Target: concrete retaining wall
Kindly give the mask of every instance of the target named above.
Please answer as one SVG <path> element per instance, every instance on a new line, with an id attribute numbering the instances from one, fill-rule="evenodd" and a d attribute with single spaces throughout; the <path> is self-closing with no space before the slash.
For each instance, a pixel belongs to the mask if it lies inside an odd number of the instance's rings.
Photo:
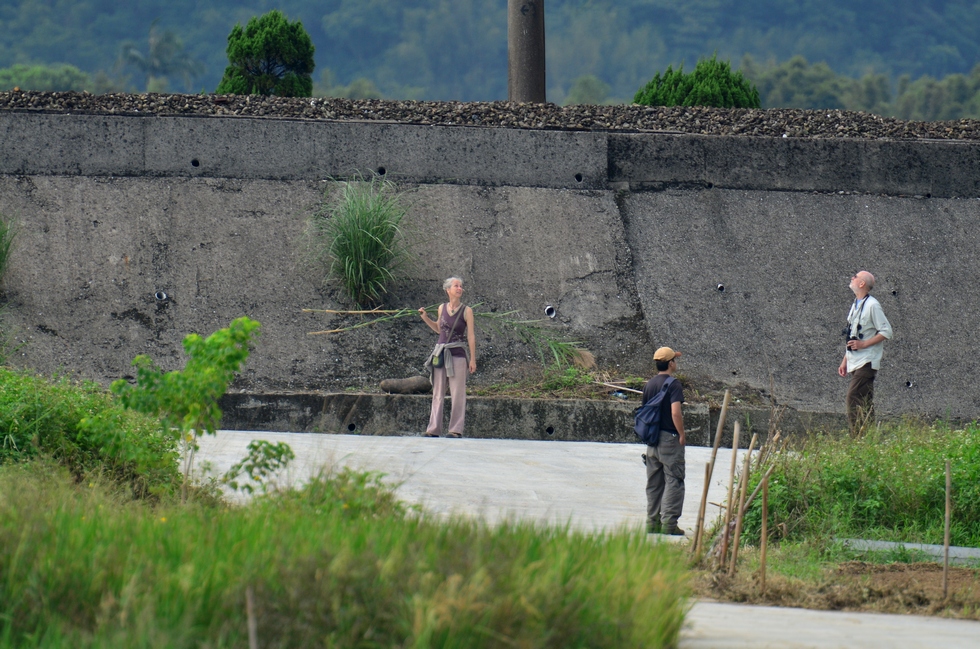
<path id="1" fill-rule="evenodd" d="M 361 393 L 299 393 L 254 394 L 234 393 L 223 396 L 220 404 L 224 412 L 223 427 L 234 430 L 269 430 L 295 432 L 377 435 L 417 435 L 422 433 L 428 420 L 431 395 L 388 395 Z M 612 401 L 469 397 L 467 403 L 466 436 L 475 438 L 640 443 L 632 430 L 632 413 L 637 404 Z M 842 415 L 805 413 L 735 405 L 729 409 L 721 445 L 732 447 L 734 422 L 741 423 L 740 447 L 747 447 L 753 433 L 759 434 L 761 444 L 773 429 L 788 432 L 846 429 L 846 420 Z M 685 407 L 685 425 L 689 445 L 712 446 L 721 409 L 699 402 Z M 448 425 L 449 403 L 445 408 Z"/>
<path id="2" fill-rule="evenodd" d="M 416 307 L 441 300 L 441 279 L 455 273 L 466 278 L 467 302 L 539 317 L 546 304 L 558 308 L 552 326 L 593 348 L 603 369 L 645 375 L 653 372 L 650 350 L 664 343 L 685 351 L 681 373 L 770 389 L 780 402 L 799 409 L 840 412 L 846 382 L 834 374 L 843 350 L 840 333 L 851 297 L 846 285 L 852 272 L 864 267 L 879 275 L 877 294 L 897 333 L 887 344 L 876 397 L 881 411 L 973 419 L 980 410 L 980 396 L 967 378 L 975 373 L 978 344 L 970 335 L 969 316 L 980 306 L 973 252 L 980 243 L 980 144 L 956 142 L 901 142 L 551 131 L 245 118 L 63 115 L 0 112 L 0 212 L 19 221 L 21 234 L 3 288 L 19 362 L 45 372 L 66 371 L 105 383 L 126 374 L 133 355 L 146 352 L 168 369 L 182 366 L 180 339 L 191 331 L 207 333 L 244 314 L 262 321 L 263 333 L 237 387 L 255 392 L 339 389 L 415 373 L 433 337 L 419 321 L 406 320 L 337 337 L 307 334 L 350 322 L 302 313 L 301 308 L 342 308 L 343 302 L 304 259 L 304 223 L 333 177 L 382 171 L 404 189 L 418 261 L 388 298 L 387 307 Z M 480 332 L 480 383 L 520 378 L 536 364 L 533 351 L 518 342 L 485 328 Z"/>

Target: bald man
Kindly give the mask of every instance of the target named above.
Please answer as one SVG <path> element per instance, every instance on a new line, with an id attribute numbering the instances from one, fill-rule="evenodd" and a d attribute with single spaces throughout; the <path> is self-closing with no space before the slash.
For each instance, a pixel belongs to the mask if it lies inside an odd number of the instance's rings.
<path id="1" fill-rule="evenodd" d="M 875 283 L 875 278 L 870 272 L 862 270 L 852 275 L 849 286 L 856 297 L 847 316 L 847 328 L 844 333 L 847 339 L 844 357 L 838 369 L 838 374 L 842 377 L 852 375 L 846 398 L 847 417 L 852 435 L 860 434 L 874 419 L 873 396 L 874 382 L 882 357 L 884 340 L 892 338 L 892 328 L 884 313 L 880 304 L 870 293 Z"/>

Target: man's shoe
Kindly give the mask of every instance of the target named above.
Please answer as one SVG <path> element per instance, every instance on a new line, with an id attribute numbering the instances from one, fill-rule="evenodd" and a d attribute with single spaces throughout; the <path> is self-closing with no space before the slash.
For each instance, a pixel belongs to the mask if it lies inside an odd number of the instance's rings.
<path id="1" fill-rule="evenodd" d="M 662 533 L 662 524 L 659 522 L 648 522 L 647 527 L 647 534 L 658 534 Z"/>
<path id="2" fill-rule="evenodd" d="M 683 536 L 687 533 L 682 529 L 675 525 L 669 528 L 665 528 L 662 533 L 664 534 L 678 536 Z"/>

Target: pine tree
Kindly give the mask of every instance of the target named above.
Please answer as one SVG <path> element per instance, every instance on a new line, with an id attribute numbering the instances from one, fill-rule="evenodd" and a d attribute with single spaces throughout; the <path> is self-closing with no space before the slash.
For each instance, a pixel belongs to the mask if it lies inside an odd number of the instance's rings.
<path id="1" fill-rule="evenodd" d="M 670 65 L 663 74 L 657 73 L 654 78 L 635 94 L 634 103 L 642 105 L 659 106 L 709 106 L 727 108 L 759 108 L 761 104 L 758 91 L 753 84 L 744 78 L 741 71 L 732 72 L 729 61 L 718 61 L 715 55 L 710 59 L 701 59 L 692 74 L 684 74 L 682 65 L 675 71 Z"/>
<path id="2" fill-rule="evenodd" d="M 300 21 L 290 23 L 279 10 L 273 10 L 260 17 L 250 19 L 244 30 L 239 23 L 235 26 L 228 38 L 227 52 L 230 65 L 226 69 L 216 92 L 220 94 L 254 94 L 296 97 L 312 97 L 312 73 L 314 69 L 314 47 L 311 39 Z"/>

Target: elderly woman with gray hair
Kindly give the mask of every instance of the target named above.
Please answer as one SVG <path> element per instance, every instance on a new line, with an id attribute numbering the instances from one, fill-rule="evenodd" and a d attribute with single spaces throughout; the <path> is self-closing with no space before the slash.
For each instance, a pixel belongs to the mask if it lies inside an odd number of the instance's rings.
<path id="1" fill-rule="evenodd" d="M 466 390 L 466 375 L 476 372 L 475 336 L 473 311 L 470 307 L 462 305 L 463 283 L 459 277 L 450 277 L 442 284 L 448 295 L 448 302 L 439 305 L 436 321 L 430 318 L 424 307 L 418 310 L 422 319 L 440 338 L 425 364 L 430 374 L 433 390 L 433 396 L 429 422 L 425 433 L 425 437 L 440 437 L 443 425 L 443 406 L 447 382 L 451 396 L 451 408 L 448 437 L 461 439 L 465 418 Z"/>

